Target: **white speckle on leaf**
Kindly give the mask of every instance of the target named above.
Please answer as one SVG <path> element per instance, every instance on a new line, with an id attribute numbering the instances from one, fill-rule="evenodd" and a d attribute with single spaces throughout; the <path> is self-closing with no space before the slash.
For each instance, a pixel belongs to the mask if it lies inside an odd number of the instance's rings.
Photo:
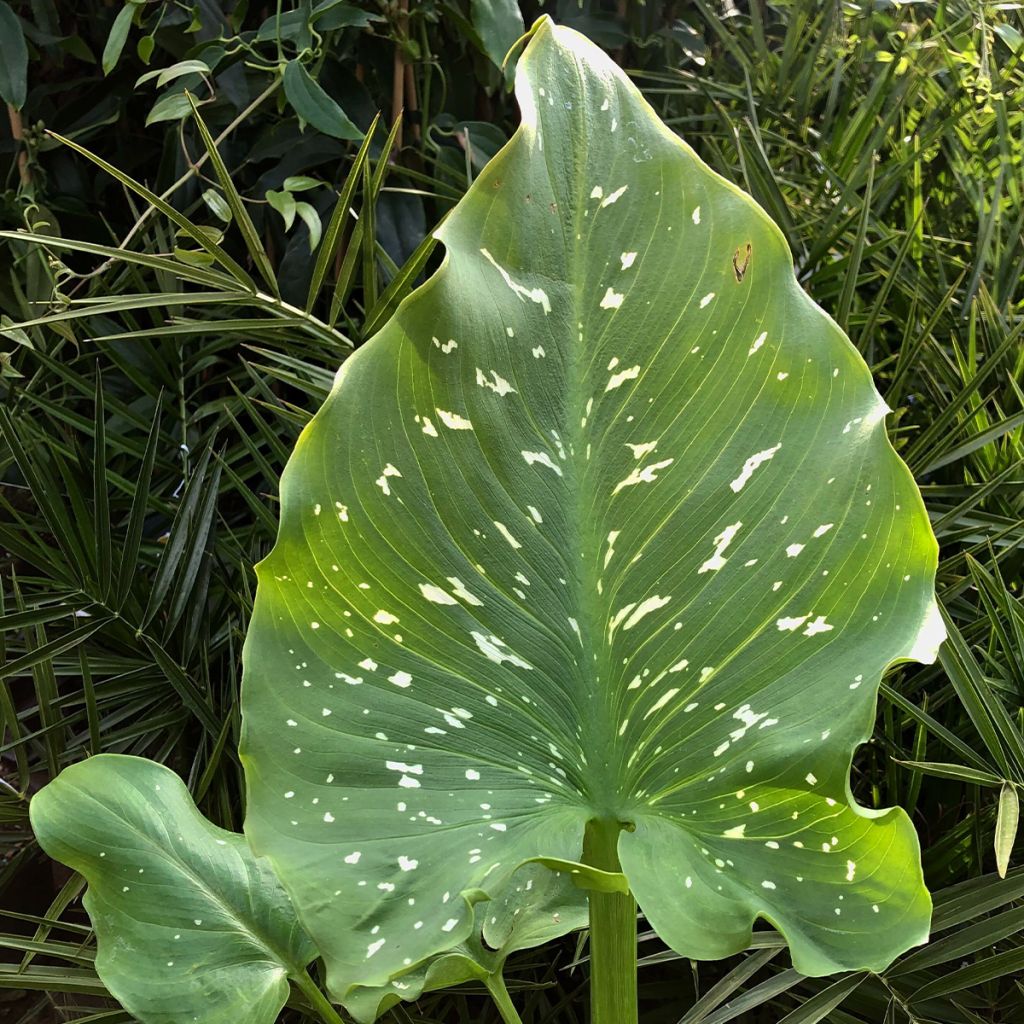
<path id="1" fill-rule="evenodd" d="M 555 463 L 547 452 L 537 452 L 522 450 L 521 454 L 528 465 L 539 464 L 548 468 L 555 472 L 559 476 L 563 475 L 561 467 Z"/>
<path id="2" fill-rule="evenodd" d="M 516 282 L 505 269 L 498 264 L 486 248 L 481 248 L 480 252 L 498 271 L 509 288 L 523 300 L 528 300 L 542 306 L 545 316 L 551 312 L 551 307 L 549 299 L 545 291 L 538 287 L 530 289 Z"/>
<path id="3" fill-rule="evenodd" d="M 770 448 L 761 451 L 747 458 L 740 473 L 730 484 L 730 488 L 737 494 L 753 474 L 756 469 L 769 460 L 781 449 L 781 442 Z"/>
<path id="4" fill-rule="evenodd" d="M 472 631 L 471 634 L 481 652 L 490 660 L 498 664 L 507 662 L 517 667 L 532 670 L 532 666 L 517 655 L 508 651 L 507 645 L 495 635 L 486 635 L 477 631 Z"/>
<path id="5" fill-rule="evenodd" d="M 445 427 L 454 430 L 473 430 L 471 421 L 457 413 L 439 408 L 434 410 Z"/>
<path id="6" fill-rule="evenodd" d="M 518 549 L 522 547 L 522 544 L 514 537 L 505 524 L 494 520 L 494 525 L 506 540 L 514 549 Z"/>
<path id="7" fill-rule="evenodd" d="M 609 286 L 606 291 L 599 304 L 601 309 L 618 309 L 622 304 L 624 297 L 624 293 L 619 293 Z"/>
<path id="8" fill-rule="evenodd" d="M 384 468 L 380 477 L 375 482 L 387 497 L 391 492 L 387 477 L 401 477 L 402 475 L 398 469 L 389 463 Z"/>
<path id="9" fill-rule="evenodd" d="M 511 393 L 517 393 L 508 381 L 502 377 L 493 369 L 489 371 L 490 375 L 490 380 L 481 368 L 476 367 L 476 382 L 479 386 L 487 388 L 491 390 L 501 398 Z"/>
<path id="10" fill-rule="evenodd" d="M 698 574 L 702 574 L 711 571 L 719 571 L 726 563 L 727 559 L 723 557 L 723 553 L 735 537 L 743 523 L 739 521 L 724 528 L 714 539 L 715 549 L 714 554 L 699 567 Z"/>
<path id="11" fill-rule="evenodd" d="M 440 587 L 434 584 L 424 583 L 420 583 L 419 588 L 424 597 L 430 602 L 443 605 L 455 605 L 458 603 L 454 597 L 450 595 Z"/>
<path id="12" fill-rule="evenodd" d="M 621 531 L 617 530 L 613 530 L 608 533 L 607 539 L 608 549 L 605 554 L 603 567 L 607 568 L 614 554 L 614 545 Z"/>
<path id="13" fill-rule="evenodd" d="M 776 620 L 777 627 L 781 631 L 794 631 L 800 627 L 807 619 L 807 615 L 796 617 L 782 617 Z"/>
<path id="14" fill-rule="evenodd" d="M 672 464 L 674 459 L 670 458 L 641 468 L 636 468 L 625 478 L 616 484 L 612 492 L 613 496 L 617 494 L 624 488 L 642 483 L 648 483 L 655 482 L 658 478 L 658 472 Z"/>
<path id="15" fill-rule="evenodd" d="M 619 188 L 602 199 L 601 208 L 606 207 L 614 203 L 624 194 L 628 187 L 628 185 L 624 185 Z"/>
<path id="16" fill-rule="evenodd" d="M 652 453 L 656 450 L 658 442 L 656 441 L 636 444 L 626 442 L 625 446 L 631 449 L 635 459 L 639 460 Z"/>
<path id="17" fill-rule="evenodd" d="M 639 375 L 641 367 L 637 365 L 613 374 L 610 378 L 605 389 L 606 392 L 613 390 L 621 386 L 625 381 L 636 379 Z"/>
<path id="18" fill-rule="evenodd" d="M 632 251 L 630 252 L 624 252 L 620 254 L 621 269 L 624 270 L 629 269 L 633 264 L 638 254 L 637 252 Z"/>
<path id="19" fill-rule="evenodd" d="M 477 606 L 482 606 L 483 602 L 468 590 L 458 577 L 451 576 L 446 578 L 453 588 L 452 593 L 458 598 L 470 605 Z"/>
<path id="20" fill-rule="evenodd" d="M 812 622 L 808 623 L 807 628 L 803 631 L 803 635 L 810 637 L 815 635 L 833 630 L 834 627 L 826 622 L 826 616 L 818 615 Z"/>
<path id="21" fill-rule="evenodd" d="M 634 627 L 644 616 L 665 606 L 671 600 L 671 596 L 662 597 L 658 595 L 654 595 L 637 604 L 632 612 L 623 624 L 623 631 L 628 630 Z"/>

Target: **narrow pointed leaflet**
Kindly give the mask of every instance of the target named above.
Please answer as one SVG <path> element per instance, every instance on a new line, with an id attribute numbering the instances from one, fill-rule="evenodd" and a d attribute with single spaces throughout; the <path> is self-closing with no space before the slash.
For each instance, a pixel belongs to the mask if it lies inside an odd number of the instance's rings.
<path id="1" fill-rule="evenodd" d="M 340 370 L 331 396 L 302 435 L 283 477 L 279 543 L 259 568 L 259 593 L 245 652 L 243 753 L 250 799 L 246 830 L 257 852 L 269 856 L 326 960 L 332 993 L 385 983 L 470 935 L 476 900 L 499 891 L 519 864 L 538 856 L 579 861 L 587 822 L 617 829 L 620 865 L 641 908 L 663 939 L 686 957 L 718 958 L 742 949 L 758 916 L 785 934 L 798 970 L 811 975 L 882 966 L 926 936 L 930 912 L 914 832 L 902 811 L 870 811 L 853 803 L 847 778 L 853 750 L 870 735 L 880 673 L 895 660 L 932 660 L 943 633 L 932 593 L 937 550 L 918 491 L 885 437 L 885 408 L 860 357 L 835 324 L 798 287 L 783 236 L 751 199 L 709 170 L 658 118 L 619 69 L 584 37 L 543 19 L 532 32 L 515 77 L 523 123 L 439 231 L 445 263 Z"/>

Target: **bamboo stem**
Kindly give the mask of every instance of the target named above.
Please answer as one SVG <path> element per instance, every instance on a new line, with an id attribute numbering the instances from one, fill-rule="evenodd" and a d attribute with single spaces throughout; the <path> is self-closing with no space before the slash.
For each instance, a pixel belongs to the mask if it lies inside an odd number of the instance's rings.
<path id="1" fill-rule="evenodd" d="M 25 145 L 23 123 L 21 115 L 11 104 L 7 104 L 7 108 L 11 132 L 18 151 L 17 164 L 21 185 L 26 188 L 32 184 L 32 177 L 28 159 L 28 153 Z"/>
<path id="2" fill-rule="evenodd" d="M 395 138 L 394 151 L 397 155 L 401 150 L 403 141 L 402 137 L 403 127 L 401 123 L 403 116 L 403 104 L 405 88 L 405 73 L 406 61 L 403 47 L 408 33 L 408 15 L 409 5 L 408 0 L 399 0 L 396 23 L 396 39 L 394 53 L 392 93 L 392 125 L 399 123 Z"/>

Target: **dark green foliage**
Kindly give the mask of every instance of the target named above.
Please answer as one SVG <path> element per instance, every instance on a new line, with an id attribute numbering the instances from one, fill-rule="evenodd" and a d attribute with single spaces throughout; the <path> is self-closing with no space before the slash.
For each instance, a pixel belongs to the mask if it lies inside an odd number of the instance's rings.
<path id="1" fill-rule="evenodd" d="M 5 64 L 3 91 L 21 145 L 4 136 L 3 228 L 35 235 L 0 239 L 0 668 L 3 957 L 0 985 L 11 993 L 11 1020 L 48 1019 L 54 1002 L 67 1017 L 125 1021 L 92 972 L 93 944 L 78 902 L 82 885 L 45 862 L 28 831 L 28 798 L 63 766 L 100 750 L 149 755 L 178 770 L 211 820 L 237 830 L 243 816 L 237 702 L 239 652 L 252 600 L 252 564 L 267 552 L 276 528 L 276 480 L 298 432 L 327 392 L 335 366 L 381 324 L 435 256 L 427 234 L 515 125 L 495 62 L 503 18 L 477 21 L 482 4 L 466 2 L 287 4 L 116 4 L 13 1 L 29 54 L 26 98 L 20 113 L 16 62 Z M 932 944 L 906 956 L 885 975 L 808 981 L 789 970 L 781 944 L 767 931 L 742 958 L 693 968 L 640 929 L 642 1019 L 651 1024 L 907 1024 L 1006 1024 L 1023 1019 L 1024 871 L 1010 826 L 1024 774 L 1024 345 L 1022 341 L 1024 24 L 1000 4 L 607 4 L 564 0 L 545 9 L 608 48 L 706 161 L 753 194 L 788 235 L 802 284 L 846 329 L 872 366 L 889 406 L 892 440 L 921 483 L 943 552 L 938 584 L 952 636 L 936 666 L 896 669 L 886 678 L 875 737 L 855 762 L 855 796 L 866 805 L 903 805 L 917 823 L 936 908 Z M 582 1022 L 586 946 L 574 939 L 511 959 L 508 983 L 525 1022 Z M 478 990 L 434 994 L 390 1016 L 393 1021 L 497 1021 Z M 98 168 L 43 127 L 99 155 L 119 176 Z M 383 116 L 362 147 L 345 122 L 365 132 L 379 109 Z M 204 136 L 218 140 L 216 160 L 205 155 Z M 541 6 L 521 4 L 527 26 Z M 307 83 L 300 100 L 287 75 Z"/>

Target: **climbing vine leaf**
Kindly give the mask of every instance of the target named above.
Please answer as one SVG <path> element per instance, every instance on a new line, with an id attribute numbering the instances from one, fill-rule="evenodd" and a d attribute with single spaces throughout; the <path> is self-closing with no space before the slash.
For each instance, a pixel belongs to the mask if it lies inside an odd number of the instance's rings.
<path id="1" fill-rule="evenodd" d="M 858 807 L 848 785 L 852 751 L 870 735 L 880 674 L 896 660 L 932 660 L 943 633 L 933 597 L 936 546 L 916 485 L 885 437 L 885 407 L 857 350 L 798 286 L 783 235 L 751 199 L 707 168 L 657 117 L 623 73 L 584 37 L 542 19 L 519 60 L 515 85 L 523 123 L 438 232 L 447 258 L 376 336 L 342 366 L 329 399 L 303 433 L 283 477 L 279 542 L 264 563 L 245 653 L 243 754 L 250 799 L 246 830 L 257 852 L 268 855 L 324 956 L 335 997 L 416 973 L 427 959 L 468 939 L 481 896 L 498 894 L 522 862 L 540 857 L 579 861 L 587 822 L 624 823 L 617 847 L 623 873 L 652 927 L 686 957 L 717 958 L 743 949 L 759 916 L 780 929 L 805 975 L 883 966 L 927 935 L 930 912 L 915 834 L 903 811 Z"/>

